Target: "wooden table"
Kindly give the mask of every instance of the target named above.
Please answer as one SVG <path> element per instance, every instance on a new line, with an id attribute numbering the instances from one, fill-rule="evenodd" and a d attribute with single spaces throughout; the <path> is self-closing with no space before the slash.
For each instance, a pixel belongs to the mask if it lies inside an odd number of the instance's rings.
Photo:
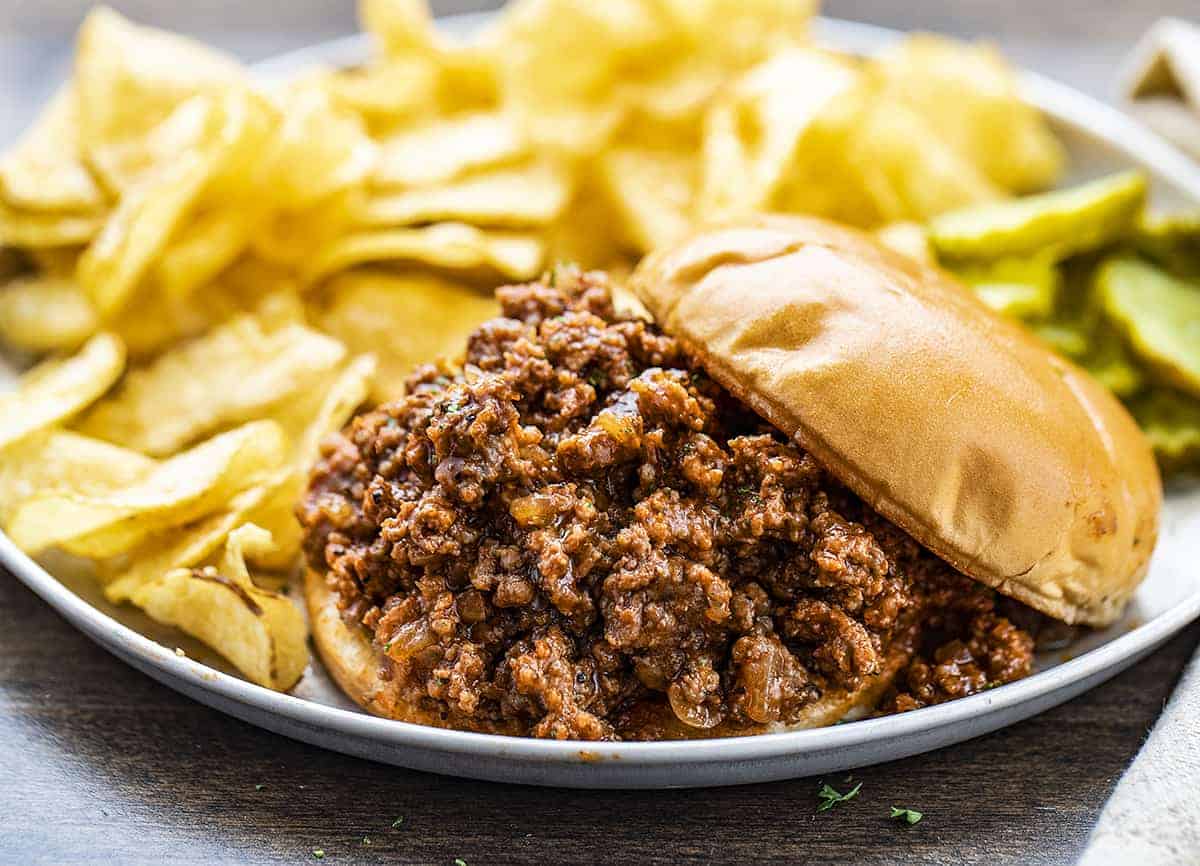
<path id="1" fill-rule="evenodd" d="M 0 863 L 316 863 L 315 850 L 329 863 L 502 863 L 695 862 L 1067 864 L 1078 854 L 1104 800 L 1150 728 L 1200 635 L 1195 624 L 1161 651 L 1103 687 L 1028 722 L 959 746 L 852 774 L 863 785 L 860 797 L 825 814 L 815 815 L 817 779 L 718 790 L 671 792 L 571 792 L 459 781 L 367 763 L 286 740 L 208 710 L 123 665 L 75 631 L 13 578 L 0 572 Z M 1107 92 L 1114 62 L 1149 21 L 1161 14 L 1195 14 L 1195 0 L 1063 0 L 1059 2 L 966 3 L 944 0 L 898 4 L 887 0 L 836 0 L 825 5 L 828 13 L 897 26 L 931 27 L 969 35 L 993 32 L 1010 54 L 1096 94 Z M 329 36 L 349 26 L 348 4 L 297 0 L 288 7 L 297 27 L 277 29 L 263 45 L 284 47 L 290 32 Z M 887 818 L 890 806 L 919 808 L 926 818 L 912 828 Z M 53 34 L 73 0 L 22 6 L 19 14 L 35 17 L 43 6 L 57 11 Z M 223 38 L 239 49 L 260 44 L 228 27 Z M 236 21 L 237 9 L 265 8 L 237 2 L 211 20 Z M 441 10 L 482 5 L 476 0 L 451 0 Z M 64 57 L 63 48 L 31 52 L 29 57 Z M 208 0 L 187 13 L 195 16 L 225 0 Z M 252 58 L 266 51 L 250 47 L 242 52 Z M 829 780 L 845 790 L 843 775 Z"/>

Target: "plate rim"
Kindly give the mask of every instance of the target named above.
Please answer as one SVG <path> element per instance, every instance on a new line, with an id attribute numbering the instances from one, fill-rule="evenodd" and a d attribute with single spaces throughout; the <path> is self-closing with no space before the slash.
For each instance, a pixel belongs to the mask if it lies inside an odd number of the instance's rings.
<path id="1" fill-rule="evenodd" d="M 130 663 L 127 653 L 143 666 L 163 674 L 162 683 L 178 691 L 209 693 L 220 699 L 300 725 L 339 732 L 383 745 L 467 756 L 482 755 L 536 765 L 594 760 L 592 749 L 630 767 L 707 764 L 713 762 L 752 762 L 863 747 L 884 739 L 916 736 L 1039 701 L 1078 682 L 1100 681 L 1119 670 L 1124 662 L 1153 650 L 1200 615 L 1200 589 L 1152 619 L 1098 647 L 1023 680 L 965 698 L 898 715 L 821 728 L 712 739 L 605 743 L 577 740 L 559 741 L 442 729 L 378 717 L 271 690 L 180 655 L 109 616 L 71 591 L 0 532 L 0 562 L 45 602 L 96 643 Z M 1018 72 L 1023 99 L 1071 125 L 1088 130 L 1137 163 L 1146 165 L 1200 203 L 1200 167 L 1123 113 L 1075 89 L 1033 72 Z M 290 51 L 249 67 L 264 79 L 281 76 L 303 63 L 361 58 L 371 39 L 364 33 Z M 852 51 L 876 50 L 905 34 L 901 31 L 836 19 L 819 18 L 815 35 Z M 438 19 L 439 25 L 460 32 L 485 22 L 493 13 L 472 13 Z"/>

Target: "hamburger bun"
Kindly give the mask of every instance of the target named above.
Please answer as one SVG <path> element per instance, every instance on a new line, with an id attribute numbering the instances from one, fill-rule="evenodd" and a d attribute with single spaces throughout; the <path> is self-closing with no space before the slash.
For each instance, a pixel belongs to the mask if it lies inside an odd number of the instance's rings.
<path id="1" fill-rule="evenodd" d="M 1123 406 L 1084 371 L 1052 353 L 1026 331 L 998 316 L 942 271 L 892 252 L 862 233 L 817 219 L 766 216 L 750 223 L 714 228 L 647 257 L 635 273 L 630 286 L 665 331 L 689 343 L 714 379 L 811 453 L 862 499 L 956 569 L 1066 623 L 1104 626 L 1116 619 L 1144 575 L 1156 540 L 1163 489 L 1150 446 Z"/>

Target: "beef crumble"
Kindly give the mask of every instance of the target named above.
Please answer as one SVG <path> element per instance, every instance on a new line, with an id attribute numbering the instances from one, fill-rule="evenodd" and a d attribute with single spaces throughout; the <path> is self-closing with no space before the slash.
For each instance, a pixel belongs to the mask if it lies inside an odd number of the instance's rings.
<path id="1" fill-rule="evenodd" d="M 616 314 L 603 276 L 560 270 L 554 279 L 497 290 L 504 317 L 485 323 L 470 337 L 461 374 L 425 366 L 409 379 L 406 397 L 361 415 L 325 444 L 299 511 L 310 565 L 326 573 L 347 623 L 366 629 L 385 657 L 383 677 L 411 718 L 460 729 L 558 738 L 629 739 L 745 733 L 795 721 L 805 708 L 832 690 L 856 688 L 880 671 L 893 647 L 921 645 L 884 705 L 894 712 L 962 696 L 1029 673 L 1033 646 L 1030 636 L 997 611 L 991 591 L 956 573 L 858 500 L 816 462 L 708 378 L 684 346 L 645 322 Z"/>

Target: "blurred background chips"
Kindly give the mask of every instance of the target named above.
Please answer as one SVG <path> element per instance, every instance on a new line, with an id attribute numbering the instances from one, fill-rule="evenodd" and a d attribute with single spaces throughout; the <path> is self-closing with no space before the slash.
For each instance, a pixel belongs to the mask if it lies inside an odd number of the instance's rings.
<path id="1" fill-rule="evenodd" d="M 0 342 L 38 364 L 0 402 L 0 520 L 12 538 L 30 552 L 56 547 L 90 559 L 110 601 L 132 603 L 208 642 L 257 683 L 286 690 L 307 664 L 303 621 L 277 591 L 298 561 L 300 531 L 291 512 L 324 436 L 344 425 L 362 403 L 396 399 L 416 364 L 455 361 L 467 333 L 497 311 L 490 292 L 497 283 L 530 279 L 564 261 L 625 275 L 642 254 L 703 224 L 766 210 L 813 213 L 870 229 L 903 254 L 942 263 L 996 310 L 1023 322 L 1126 399 L 1170 470 L 1200 467 L 1200 216 L 1146 214 L 1146 180 L 1132 172 L 1051 194 L 1065 169 L 1065 152 L 1036 111 L 1020 101 L 1014 73 L 992 47 L 915 34 L 870 60 L 832 54 L 809 41 L 812 0 L 517 0 L 467 42 L 440 35 L 423 0 L 362 0 L 360 14 L 375 50 L 361 67 L 308 69 L 290 81 L 260 84 L 237 62 L 192 40 L 131 23 L 109 9 L 93 11 L 80 30 L 73 75 L 0 162 Z"/>

